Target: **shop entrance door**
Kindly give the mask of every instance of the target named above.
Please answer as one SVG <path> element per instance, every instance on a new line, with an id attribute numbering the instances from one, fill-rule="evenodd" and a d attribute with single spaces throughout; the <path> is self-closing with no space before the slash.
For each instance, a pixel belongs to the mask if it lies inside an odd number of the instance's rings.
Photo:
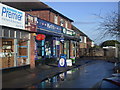
<path id="1" fill-rule="evenodd" d="M 26 40 L 20 39 L 19 41 L 18 39 L 17 48 L 17 53 L 18 51 L 17 56 L 17 66 L 22 66 L 28 64 L 28 40 Z"/>
<path id="2" fill-rule="evenodd" d="M 50 58 L 51 56 L 51 42 L 50 41 L 46 41 L 45 44 L 45 48 L 46 58 Z"/>

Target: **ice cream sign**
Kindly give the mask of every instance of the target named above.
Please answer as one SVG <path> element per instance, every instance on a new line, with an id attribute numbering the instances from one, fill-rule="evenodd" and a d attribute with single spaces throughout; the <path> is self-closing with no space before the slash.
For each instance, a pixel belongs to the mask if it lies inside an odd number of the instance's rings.
<path id="1" fill-rule="evenodd" d="M 0 4 L 0 22 L 1 20 L 0 25 L 16 28 L 21 29 L 25 29 L 25 13 L 21 11 L 16 9 L 3 4 Z"/>

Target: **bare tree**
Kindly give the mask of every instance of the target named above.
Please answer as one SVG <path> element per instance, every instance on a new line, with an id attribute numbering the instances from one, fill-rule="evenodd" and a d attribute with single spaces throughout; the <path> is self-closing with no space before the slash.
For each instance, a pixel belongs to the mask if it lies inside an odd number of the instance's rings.
<path id="1" fill-rule="evenodd" d="M 99 25 L 98 30 L 99 30 L 101 34 L 100 33 L 101 37 L 102 38 L 103 38 L 107 36 L 116 37 L 120 37 L 120 17 L 119 19 L 120 15 L 120 14 L 116 12 L 111 12 L 110 14 L 105 17 L 104 17 L 100 15 L 96 15 L 96 14 L 94 15 L 98 17 L 102 20 L 99 22 Z"/>

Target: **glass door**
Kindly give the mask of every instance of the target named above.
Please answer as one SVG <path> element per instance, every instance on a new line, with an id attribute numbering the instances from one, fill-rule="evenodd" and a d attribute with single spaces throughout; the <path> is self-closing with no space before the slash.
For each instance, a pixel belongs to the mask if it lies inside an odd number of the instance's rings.
<path id="1" fill-rule="evenodd" d="M 50 41 L 46 41 L 45 44 L 45 49 L 46 57 L 49 58 L 51 57 L 51 42 Z"/>
<path id="2" fill-rule="evenodd" d="M 17 53 L 17 66 L 20 66 L 28 64 L 28 40 L 19 39 L 17 45 L 17 50 L 18 48 Z"/>

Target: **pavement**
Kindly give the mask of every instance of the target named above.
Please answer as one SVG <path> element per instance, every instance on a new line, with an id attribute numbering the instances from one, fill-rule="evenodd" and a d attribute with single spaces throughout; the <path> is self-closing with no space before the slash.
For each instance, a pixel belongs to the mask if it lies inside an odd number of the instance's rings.
<path id="1" fill-rule="evenodd" d="M 39 65 L 34 69 L 27 68 L 23 69 L 10 72 L 6 73 L 2 73 L 2 88 L 27 88 L 38 83 L 42 82 L 44 80 L 54 76 L 55 75 L 59 74 L 66 71 L 77 67 L 82 66 L 86 64 L 94 63 L 94 60 L 78 60 L 75 65 L 74 65 L 70 67 L 58 67 L 57 64 L 51 64 L 43 65 Z"/>

